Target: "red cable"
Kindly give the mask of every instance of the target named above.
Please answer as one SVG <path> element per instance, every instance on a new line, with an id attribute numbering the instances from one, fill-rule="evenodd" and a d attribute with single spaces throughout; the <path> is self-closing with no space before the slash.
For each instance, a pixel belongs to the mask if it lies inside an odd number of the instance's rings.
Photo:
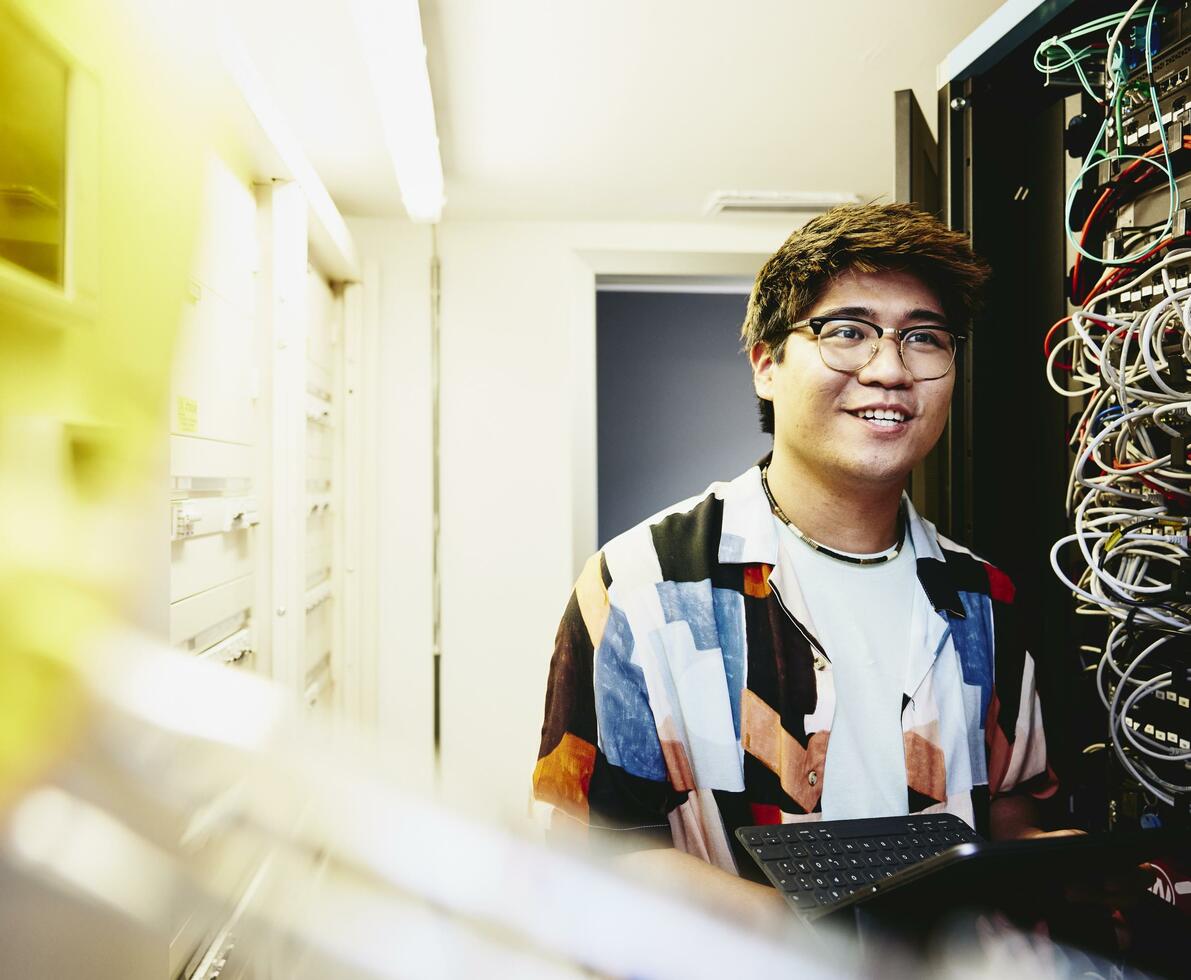
<path id="1" fill-rule="evenodd" d="M 1092 225 L 1104 204 L 1121 185 L 1122 180 L 1131 179 L 1131 175 L 1152 157 L 1162 152 L 1163 148 L 1160 144 L 1151 148 L 1123 169 L 1114 182 L 1107 185 L 1089 213 L 1082 228 L 1079 244 L 1081 250 L 1086 250 L 1086 242 Z M 1079 302 L 1079 274 L 1083 257 L 1082 252 L 1078 250 L 1073 265 L 1071 294 L 1074 301 Z M 1191 149 L 1191 136 L 1183 138 L 1181 149 Z M 1086 302 L 1090 295 L 1081 302 Z"/>

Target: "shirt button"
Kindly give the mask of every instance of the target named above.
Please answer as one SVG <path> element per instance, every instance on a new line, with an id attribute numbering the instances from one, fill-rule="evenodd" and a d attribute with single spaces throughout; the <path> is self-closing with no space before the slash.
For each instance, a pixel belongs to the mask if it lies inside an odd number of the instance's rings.
<path id="1" fill-rule="evenodd" d="M 807 779 L 810 786 L 815 786 L 818 780 L 817 773 L 813 770 L 808 773 Z"/>
<path id="2" fill-rule="evenodd" d="M 827 668 L 827 660 L 820 654 L 816 654 L 813 661 L 814 670 L 821 671 Z"/>

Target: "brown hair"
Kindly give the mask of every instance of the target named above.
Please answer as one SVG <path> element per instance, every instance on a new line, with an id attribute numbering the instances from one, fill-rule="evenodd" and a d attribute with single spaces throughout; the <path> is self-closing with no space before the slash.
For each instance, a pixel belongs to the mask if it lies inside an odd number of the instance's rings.
<path id="1" fill-rule="evenodd" d="M 966 329 L 979 309 L 983 288 L 990 274 L 988 266 L 974 254 L 965 234 L 951 229 L 935 217 L 907 204 L 871 204 L 833 208 L 796 229 L 759 271 L 751 292 L 741 334 L 746 353 L 758 342 L 766 344 L 780 363 L 790 328 L 841 273 L 852 270 L 864 273 L 898 270 L 914 274 L 937 293 L 950 322 L 957 331 Z M 772 402 L 758 398 L 762 431 L 772 434 L 775 428 Z"/>

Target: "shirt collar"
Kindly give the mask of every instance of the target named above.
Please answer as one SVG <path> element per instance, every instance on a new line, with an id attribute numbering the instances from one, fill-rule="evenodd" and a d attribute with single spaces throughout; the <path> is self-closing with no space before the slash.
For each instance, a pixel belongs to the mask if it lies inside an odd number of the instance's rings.
<path id="1" fill-rule="evenodd" d="M 717 560 L 723 564 L 778 564 L 780 544 L 772 512 L 761 482 L 761 469 L 771 458 L 767 455 L 742 475 L 722 486 L 723 515 Z M 963 618 L 965 614 L 950 567 L 939 543 L 937 531 L 932 523 L 918 515 L 908 496 L 902 495 L 912 542 L 917 558 L 917 571 L 920 582 L 935 610 Z"/>

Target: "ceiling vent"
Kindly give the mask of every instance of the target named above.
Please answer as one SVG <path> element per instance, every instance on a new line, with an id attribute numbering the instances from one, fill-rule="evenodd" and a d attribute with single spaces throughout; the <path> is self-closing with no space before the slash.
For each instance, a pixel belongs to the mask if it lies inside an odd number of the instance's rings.
<path id="1" fill-rule="evenodd" d="M 818 193 L 771 191 L 717 191 L 711 195 L 706 210 L 707 215 L 749 213 L 768 214 L 820 213 L 838 205 L 857 204 L 861 202 L 860 195 L 843 192 L 822 192 Z"/>

